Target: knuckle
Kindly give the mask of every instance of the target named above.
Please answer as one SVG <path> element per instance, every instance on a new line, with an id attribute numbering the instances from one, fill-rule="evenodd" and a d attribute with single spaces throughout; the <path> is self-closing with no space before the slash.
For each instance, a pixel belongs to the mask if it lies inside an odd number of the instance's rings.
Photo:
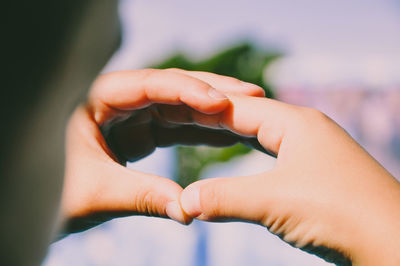
<path id="1" fill-rule="evenodd" d="M 303 125 L 307 127 L 312 127 L 330 122 L 330 118 L 320 111 L 318 109 L 306 107 L 300 107 L 300 109 L 297 116 L 299 122 Z"/>
<path id="2" fill-rule="evenodd" d="M 135 198 L 135 206 L 134 210 L 139 213 L 142 214 L 152 216 L 157 216 L 161 214 L 162 212 L 162 207 L 161 209 L 162 204 L 157 204 L 158 201 L 156 193 L 150 190 L 145 190 L 140 193 L 137 194 Z"/>
<path id="3" fill-rule="evenodd" d="M 304 115 L 310 119 L 315 120 L 320 120 L 327 116 L 325 116 L 325 114 L 317 109 L 308 107 L 303 107 L 303 109 Z"/>
<path id="4" fill-rule="evenodd" d="M 108 85 L 115 75 L 115 73 L 105 73 L 107 74 L 102 74 L 97 77 L 92 84 L 90 90 L 90 96 L 93 97 L 94 95 L 99 94 L 99 91 L 104 89 L 107 88 L 107 83 Z"/>

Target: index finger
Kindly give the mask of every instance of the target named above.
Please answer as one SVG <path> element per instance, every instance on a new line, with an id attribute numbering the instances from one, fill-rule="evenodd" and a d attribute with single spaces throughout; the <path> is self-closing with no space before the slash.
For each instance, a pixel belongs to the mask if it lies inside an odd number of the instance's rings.
<path id="1" fill-rule="evenodd" d="M 89 97 L 89 104 L 94 114 L 94 118 L 98 124 L 102 124 L 116 116 L 123 113 L 148 106 L 153 103 L 161 103 L 174 105 L 185 104 L 200 112 L 208 114 L 214 114 L 222 111 L 228 106 L 229 101 L 225 95 L 219 92 L 207 83 L 196 78 L 180 73 L 162 70 L 148 69 L 143 70 L 125 71 L 115 72 L 103 75 L 98 78 L 93 85 Z"/>
<path id="2" fill-rule="evenodd" d="M 268 151 L 276 155 L 277 155 L 282 141 L 286 134 L 289 127 L 293 127 L 293 123 L 300 114 L 301 107 L 296 106 L 277 101 L 272 99 L 255 97 L 240 95 L 227 94 L 231 102 L 230 106 L 226 109 L 220 119 L 219 124 L 222 127 L 243 136 L 252 137 L 256 137 L 262 146 Z"/>
<path id="3" fill-rule="evenodd" d="M 211 85 L 216 88 L 220 91 L 224 93 L 237 93 L 243 95 L 253 96 L 258 97 L 265 97 L 265 91 L 260 86 L 250 83 L 242 81 L 236 78 L 202 71 L 189 71 L 181 69 L 173 68 L 165 69 L 168 71 L 180 73 L 199 79 Z"/>

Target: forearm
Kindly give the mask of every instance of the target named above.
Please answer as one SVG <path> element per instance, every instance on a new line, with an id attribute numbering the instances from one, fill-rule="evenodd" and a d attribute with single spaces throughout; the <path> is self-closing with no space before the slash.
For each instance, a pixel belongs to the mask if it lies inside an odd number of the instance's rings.
<path id="1" fill-rule="evenodd" d="M 381 177 L 383 179 L 379 189 L 380 194 L 372 198 L 367 202 L 368 206 L 361 206 L 367 210 L 361 223 L 362 235 L 359 240 L 358 246 L 354 248 L 353 265 L 365 266 L 374 265 L 400 265 L 400 184 L 388 172 L 386 175 Z"/>

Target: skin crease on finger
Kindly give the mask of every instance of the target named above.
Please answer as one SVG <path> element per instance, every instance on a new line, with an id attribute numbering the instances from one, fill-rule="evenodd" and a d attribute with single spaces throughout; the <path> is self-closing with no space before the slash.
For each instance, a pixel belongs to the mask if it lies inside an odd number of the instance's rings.
<path id="1" fill-rule="evenodd" d="M 174 69 L 161 70 L 153 69 L 144 69 L 132 71 L 120 71 L 103 75 L 99 77 L 93 85 L 89 98 L 97 123 L 102 124 L 118 113 L 146 107 L 153 103 L 163 103 L 172 105 L 185 104 L 202 113 L 209 114 L 217 113 L 225 109 L 229 102 L 224 94 L 225 92 L 242 94 L 251 96 L 262 97 L 265 95 L 263 89 L 256 85 L 243 82 L 234 78 L 203 72 L 197 72 Z M 124 101 L 127 97 L 131 101 Z M 108 117 L 102 117 L 107 113 Z M 202 92 L 209 92 L 206 94 Z"/>
<path id="2" fill-rule="evenodd" d="M 295 114 L 287 117 L 298 117 L 292 123 L 301 130 L 282 141 L 275 141 L 271 143 L 260 137 L 260 142 L 270 150 L 279 150 L 278 161 L 288 160 L 281 164 L 279 179 L 262 177 L 262 187 L 257 178 L 247 180 L 242 183 L 240 178 L 235 183 L 243 192 L 246 185 L 257 184 L 256 189 L 266 188 L 271 192 L 253 190 L 254 204 L 244 204 L 248 201 L 240 193 L 228 198 L 229 187 L 224 185 L 225 197 L 243 207 L 249 216 L 259 202 L 264 202 L 257 219 L 262 220 L 275 232 L 289 236 L 286 240 L 305 249 L 316 246 L 338 247 L 347 242 L 356 263 L 367 265 L 378 265 L 383 262 L 375 258 L 366 263 L 364 257 L 369 259 L 376 249 L 386 259 L 396 259 L 394 255 L 398 244 L 397 223 L 400 219 L 396 204 L 399 192 L 389 174 L 385 171 L 356 146 L 337 152 L 338 147 L 345 147 L 347 136 L 331 142 L 329 137 L 318 139 L 322 134 L 300 134 L 309 133 L 307 124 Z M 92 6 L 91 12 L 87 14 L 88 20 L 79 27 L 80 34 L 74 51 L 66 54 L 65 68 L 60 68 L 60 75 L 49 81 L 47 93 L 41 98 L 40 106 L 29 113 L 20 132 L 30 132 L 14 142 L 16 154 L 10 154 L 11 161 L 9 175 L 17 178 L 19 186 L 24 186 L 20 194 L 11 195 L 12 188 L 5 188 L 12 197 L 6 201 L 8 213 L 3 216 L 10 226 L 5 227 L 4 250 L 18 251 L 23 262 L 18 265 L 36 264 L 43 256 L 56 204 L 63 170 L 62 146 L 64 119 L 70 111 L 68 105 L 91 81 L 108 57 L 116 42 L 118 24 L 116 3 L 111 1 L 101 1 Z M 95 144 L 95 154 L 87 154 L 74 160 L 76 167 L 68 170 L 75 179 L 68 180 L 74 193 L 83 192 L 82 197 L 72 197 L 80 204 L 68 206 L 66 213 L 73 217 L 74 212 L 90 213 L 100 210 L 131 210 L 136 213 L 161 214 L 165 216 L 168 212 L 167 202 L 178 204 L 181 188 L 172 182 L 162 178 L 129 170 L 116 163 L 101 143 L 97 145 L 95 141 L 87 143 L 77 141 L 71 148 L 83 148 L 85 144 Z M 262 117 L 252 114 L 241 115 L 233 110 L 234 115 L 227 121 L 216 123 L 245 136 L 256 136 L 262 127 L 265 135 L 278 140 L 283 138 L 279 124 L 262 123 L 266 119 L 271 119 L 278 114 L 284 115 L 284 111 L 262 110 Z M 222 201 L 218 201 L 218 185 L 211 190 L 211 198 L 220 205 L 209 213 L 209 217 L 228 215 L 230 211 L 235 211 L 235 206 L 229 205 L 225 208 Z M 286 200 L 287 213 L 310 217 L 304 225 L 313 227 L 313 231 L 296 226 L 303 219 L 288 219 L 280 207 Z M 330 160 L 326 150 L 335 150 L 331 155 L 333 159 L 340 157 L 340 167 L 328 166 L 315 173 L 311 168 Z M 333 175 L 339 170 L 349 165 L 362 170 L 343 175 Z M 157 95 L 156 91 L 147 89 L 147 96 L 156 97 L 163 103 L 167 95 Z M 180 100 L 189 102 L 197 98 L 185 93 Z M 85 182 L 88 187 L 97 189 L 91 195 L 83 190 Z M 245 110 L 255 112 L 258 102 L 247 106 Z M 270 199 L 260 200 L 267 195 L 276 197 L 276 201 Z M 200 198 L 204 199 L 208 192 L 202 189 Z M 100 20 L 110 27 L 97 27 Z M 204 108 L 192 101 L 192 108 Z M 343 198 L 334 198 L 336 189 Z M 152 74 L 144 79 L 160 79 Z M 314 120 L 307 114 L 305 122 Z M 270 221 L 262 216 L 277 217 Z M 209 91 L 210 86 L 201 85 L 203 89 Z M 296 170 L 286 171 L 284 165 Z M 372 173 L 385 177 L 376 179 Z M 207 109 L 206 113 L 212 113 L 217 110 Z M 202 200 L 201 208 L 208 207 Z M 95 166 L 97 172 L 86 166 Z M 342 243 L 332 243 L 332 238 Z M 95 180 L 88 180 L 90 176 L 95 176 Z M 57 125 L 50 130 L 48 125 Z M 310 155 L 310 151 L 321 151 Z M 327 210 L 326 206 L 337 206 Z M 322 234 L 326 239 L 318 240 Z M 78 117 L 82 118 L 84 114 L 78 113 Z M 316 126 L 314 133 L 321 129 Z M 292 227 L 300 229 L 297 233 Z M 100 45 L 93 46 L 92 41 Z M 161 83 L 152 83 L 157 87 Z M 363 163 L 357 163 L 356 157 Z M 231 112 L 226 112 L 228 119 Z M 82 206 L 86 199 L 87 206 Z M 201 122 L 207 124 L 209 119 Z M 304 203 L 296 205 L 299 200 Z M 87 36 L 94 38 L 88 41 Z M 208 100 L 206 94 L 201 94 Z M 342 224 L 352 224 L 348 227 Z M 270 209 L 265 215 L 266 208 Z"/>
<path id="3" fill-rule="evenodd" d="M 272 171 L 248 177 L 220 178 L 199 181 L 187 187 L 181 195 L 181 204 L 186 213 L 201 220 L 240 219 L 260 223 L 292 245 L 318 254 L 331 261 L 336 261 L 338 252 L 352 260 L 353 265 L 380 265 L 383 257 L 373 252 L 380 249 L 380 254 L 386 253 L 385 260 L 388 265 L 397 265 L 399 260 L 396 249 L 400 240 L 398 228 L 400 195 L 400 185 L 391 175 L 370 156 L 341 128 L 331 120 L 316 110 L 291 106 L 271 100 L 229 95 L 233 106 L 225 112 L 221 124 L 240 134 L 257 136 L 261 144 L 278 154 L 277 164 Z M 251 190 L 251 195 L 243 192 Z M 380 248 L 386 246 L 385 251 Z M 332 253 L 327 250 L 337 251 Z"/>
<path id="4" fill-rule="evenodd" d="M 185 104 L 204 113 L 210 114 L 217 113 L 225 109 L 229 103 L 228 99 L 209 84 L 196 78 L 183 74 L 164 70 L 148 69 L 143 70 L 129 71 L 120 71 L 103 75 L 96 81 L 89 96 L 90 104 L 93 109 L 97 123 L 102 124 L 113 117 L 116 113 L 130 111 L 146 107 L 153 103 L 162 103 L 174 105 Z"/>
<path id="5" fill-rule="evenodd" d="M 179 198 L 182 188 L 176 183 L 168 179 L 134 171 L 121 166 L 128 160 L 136 160 L 151 153 L 160 142 L 160 131 L 171 133 L 173 127 L 177 136 L 184 132 L 192 134 L 191 139 L 163 139 L 163 143 L 176 141 L 203 142 L 209 143 L 222 135 L 226 138 L 219 145 L 235 143 L 239 141 L 224 131 L 217 132 L 193 127 L 180 128 L 168 126 L 163 128 L 168 123 L 160 121 L 162 117 L 157 109 L 160 102 L 180 108 L 174 111 L 181 111 L 184 103 L 188 105 L 186 110 L 189 117 L 193 112 L 217 118 L 229 104 L 227 97 L 221 93 L 210 93 L 211 85 L 190 75 L 161 70 L 141 70 L 116 72 L 101 76 L 92 86 L 88 104 L 77 109 L 70 121 L 67 133 L 67 163 L 62 207 L 67 220 L 73 218 L 75 228 L 86 228 L 85 217 L 94 217 L 93 214 L 107 213 L 116 215 L 129 213 L 143 215 L 167 217 L 188 225 L 192 219 L 183 212 L 179 203 Z M 217 76 L 222 79 L 211 84 L 218 88 L 223 85 L 229 90 L 227 84 L 233 80 Z M 255 89 L 263 90 L 255 85 L 250 92 L 248 86 L 235 81 L 235 86 L 240 83 L 245 89 L 243 93 L 254 93 Z M 124 115 L 129 111 L 132 117 L 120 117 L 121 111 Z M 133 134 L 139 134 L 132 142 Z M 203 75 L 212 75 L 215 80 L 216 75 L 203 73 Z M 152 123 L 155 117 L 158 124 Z M 78 224 L 81 217 L 82 227 Z M 153 103 L 158 103 L 154 106 L 148 106 Z M 116 148 L 122 150 L 117 153 Z M 115 148 L 112 152 L 109 148 Z"/>
<path id="6" fill-rule="evenodd" d="M 15 230 L 12 231 L 12 238 L 4 241 L 8 247 L 19 246 L 15 250 L 19 250 L 22 258 L 26 262 L 19 265 L 26 265 L 35 264 L 43 254 L 51 224 L 46 222 L 54 211 L 60 181 L 62 176 L 63 160 L 60 145 L 63 141 L 63 125 L 55 130 L 48 130 L 48 125 L 60 125 L 70 111 L 66 104 L 74 100 L 82 88 L 86 88 L 108 57 L 118 38 L 116 31 L 118 27 L 118 22 L 115 2 L 106 1 L 93 4 L 92 13 L 85 14 L 90 18 L 84 26 L 78 27 L 81 31 L 74 52 L 66 55 L 68 59 L 65 68 L 61 68 L 59 76 L 50 82 L 48 92 L 41 100 L 41 107 L 31 111 L 28 121 L 33 121 L 23 126 L 23 132 L 29 132 L 28 136 L 22 139 L 15 148 L 19 154 L 13 157 L 16 166 L 15 176 L 24 176 L 19 182 L 27 187 L 21 197 L 14 201 L 10 199 L 8 209 L 17 211 L 16 216 L 23 224 L 16 222 Z M 180 193 L 181 189 L 169 181 L 148 175 L 143 179 L 147 181 L 140 183 L 141 180 L 132 177 L 140 174 L 116 164 L 111 155 L 107 155 L 98 161 L 105 162 L 106 167 L 96 173 L 97 178 L 106 174 L 119 176 L 120 180 L 108 180 L 100 190 L 96 191 L 93 198 L 90 197 L 91 206 L 82 212 L 92 212 L 97 208 L 101 210 L 108 209 L 131 210 L 132 199 L 138 198 L 134 205 L 134 210 L 141 213 L 158 214 L 167 212 L 163 203 L 154 204 L 154 195 L 165 193 L 165 188 L 168 187 L 168 194 L 173 198 Z M 75 177 L 82 177 L 79 181 L 88 182 L 86 178 L 93 174 L 92 170 L 82 174 L 81 167 L 72 170 Z M 138 186 L 139 182 L 144 188 L 140 193 L 132 196 L 130 187 Z M 147 186 L 152 180 L 156 183 L 163 183 L 150 193 Z M 91 41 L 87 40 L 85 36 L 92 36 L 99 45 L 92 49 Z M 111 27 L 103 27 L 99 30 L 98 24 L 100 20 Z M 91 160 L 81 160 L 89 165 L 98 166 Z M 184 95 L 183 100 L 191 101 L 190 95 Z M 81 188 L 78 183 L 74 183 L 73 188 Z M 91 48 L 88 50 L 81 50 L 81 46 Z M 203 108 L 194 104 L 192 108 Z M 205 110 L 210 114 L 216 110 Z M 41 182 L 31 183 L 31 179 Z M 162 198 L 161 202 L 167 202 L 166 198 Z M 20 220 L 21 209 L 24 216 Z M 5 230 L 14 229 L 12 225 Z M 98 154 L 88 157 L 97 158 Z M 47 141 L 43 147 L 43 139 Z M 25 204 L 28 197 L 29 205 Z M 71 93 L 71 89 L 77 90 Z M 75 210 L 69 210 L 72 214 Z M 21 160 L 26 163 L 21 164 Z M 40 179 L 35 177 L 45 177 Z"/>

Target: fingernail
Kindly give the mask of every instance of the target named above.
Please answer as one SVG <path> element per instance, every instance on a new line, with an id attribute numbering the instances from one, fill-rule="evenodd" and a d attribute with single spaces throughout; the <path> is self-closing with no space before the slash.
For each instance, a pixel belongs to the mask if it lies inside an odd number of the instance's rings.
<path id="1" fill-rule="evenodd" d="M 212 88 L 208 91 L 208 95 L 213 98 L 220 100 L 227 99 L 227 96 L 213 88 Z"/>
<path id="2" fill-rule="evenodd" d="M 189 186 L 182 192 L 181 197 L 181 203 L 182 207 L 186 214 L 187 214 L 192 217 L 198 217 L 202 212 L 200 204 L 200 191 L 198 187 Z"/>
<path id="3" fill-rule="evenodd" d="M 97 110 L 94 114 L 94 120 L 97 122 L 95 123 L 100 123 L 102 118 L 102 113 L 98 111 Z"/>
<path id="4" fill-rule="evenodd" d="M 169 203 L 168 203 L 166 207 L 166 212 L 167 216 L 176 221 L 182 224 L 186 224 L 185 221 L 185 216 L 180 205 L 177 201 L 173 201 Z"/>

